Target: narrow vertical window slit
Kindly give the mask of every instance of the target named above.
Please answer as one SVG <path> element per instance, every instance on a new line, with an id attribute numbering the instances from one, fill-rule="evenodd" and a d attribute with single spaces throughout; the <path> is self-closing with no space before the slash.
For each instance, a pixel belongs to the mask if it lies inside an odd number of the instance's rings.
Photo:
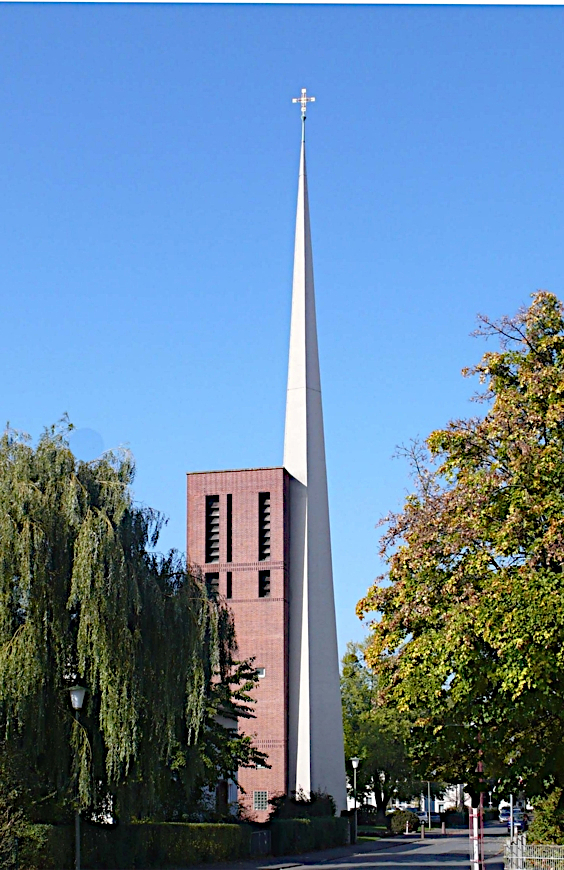
<path id="1" fill-rule="evenodd" d="M 206 496 L 205 538 L 206 563 L 219 562 L 219 526 L 220 514 L 219 495 Z"/>
<path id="2" fill-rule="evenodd" d="M 226 562 L 232 562 L 232 495 L 228 493 L 226 504 Z"/>
<path id="3" fill-rule="evenodd" d="M 271 593 L 270 580 L 270 571 L 259 571 L 259 579 L 258 596 L 262 598 L 269 597 Z"/>
<path id="4" fill-rule="evenodd" d="M 219 594 L 219 573 L 205 573 L 205 580 L 206 586 L 208 593 L 215 597 Z"/>
<path id="5" fill-rule="evenodd" d="M 265 561 L 270 559 L 271 551 L 271 504 L 270 493 L 263 492 L 259 494 L 259 530 L 258 553 L 259 561 Z"/>

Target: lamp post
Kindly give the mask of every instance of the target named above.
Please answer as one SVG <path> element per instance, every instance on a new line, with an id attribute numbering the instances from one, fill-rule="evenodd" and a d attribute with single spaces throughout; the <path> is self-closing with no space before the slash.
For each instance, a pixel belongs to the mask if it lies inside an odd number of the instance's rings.
<path id="1" fill-rule="evenodd" d="M 356 843 L 357 839 L 357 769 L 361 760 L 357 757 L 354 757 L 350 759 L 353 769 L 353 784 L 354 806 L 354 826 L 353 824 L 354 832 L 353 843 Z"/>
<path id="2" fill-rule="evenodd" d="M 75 717 L 78 724 L 79 721 L 79 712 L 82 708 L 86 689 L 79 685 L 71 686 L 69 690 L 71 700 L 71 704 L 75 712 Z M 77 804 L 75 812 L 75 870 L 80 870 L 81 866 L 80 841 L 80 811 L 78 801 L 78 783 L 77 785 Z"/>

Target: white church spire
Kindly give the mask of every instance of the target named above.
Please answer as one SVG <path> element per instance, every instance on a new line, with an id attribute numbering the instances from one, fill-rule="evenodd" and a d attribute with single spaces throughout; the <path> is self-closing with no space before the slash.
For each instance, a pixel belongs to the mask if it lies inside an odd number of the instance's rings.
<path id="1" fill-rule="evenodd" d="M 323 791 L 332 795 L 339 809 L 346 808 L 346 792 L 338 652 L 337 646 L 321 391 L 318 354 L 312 254 L 305 151 L 305 126 L 307 103 L 314 101 L 303 88 L 301 96 L 292 101 L 301 104 L 302 131 L 295 242 L 291 326 L 284 450 L 284 466 L 292 477 L 290 486 L 289 677 L 289 791 Z"/>

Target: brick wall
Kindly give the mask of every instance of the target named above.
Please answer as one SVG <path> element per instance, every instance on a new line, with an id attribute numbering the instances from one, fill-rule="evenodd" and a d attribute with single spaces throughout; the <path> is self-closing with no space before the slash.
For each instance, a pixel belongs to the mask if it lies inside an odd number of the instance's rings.
<path id="1" fill-rule="evenodd" d="M 232 597 L 226 602 L 233 613 L 240 658 L 255 657 L 255 667 L 266 669 L 256 688 L 256 718 L 239 722 L 239 729 L 254 736 L 255 745 L 267 754 L 271 769 L 242 769 L 239 773 L 239 780 L 246 793 L 240 797 L 246 808 L 253 813 L 253 791 L 267 791 L 269 797 L 286 792 L 287 780 L 287 696 L 288 674 L 287 634 L 288 612 L 288 473 L 282 468 L 188 473 L 187 546 L 188 562 L 200 567 L 202 572 L 219 572 L 219 592 L 224 598 L 227 594 L 227 573 L 232 572 Z M 205 564 L 205 512 L 207 495 L 219 495 L 220 514 L 219 562 Z M 270 559 L 259 562 L 259 496 L 261 492 L 270 492 Z M 232 562 L 227 562 L 227 494 L 232 495 Z M 259 598 L 259 571 L 270 570 L 270 596 Z M 254 812 L 257 821 L 263 821 L 269 812 Z"/>

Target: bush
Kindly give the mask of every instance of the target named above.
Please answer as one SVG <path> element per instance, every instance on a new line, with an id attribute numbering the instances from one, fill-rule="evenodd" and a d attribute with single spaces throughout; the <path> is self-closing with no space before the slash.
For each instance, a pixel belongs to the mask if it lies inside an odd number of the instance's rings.
<path id="1" fill-rule="evenodd" d="M 395 811 L 391 817 L 391 832 L 395 834 L 401 834 L 406 831 L 406 827 L 409 832 L 415 831 L 419 826 L 419 820 L 415 813 L 404 811 Z"/>
<path id="2" fill-rule="evenodd" d="M 562 789 L 558 788 L 544 798 L 534 802 L 534 817 L 528 831 L 527 839 L 530 844 L 549 844 L 564 845 L 564 809 L 561 805 L 564 799 Z"/>
<path id="3" fill-rule="evenodd" d="M 379 824 L 389 824 L 389 819 L 385 816 L 382 820 L 382 814 L 378 812 L 376 806 L 366 804 L 358 807 L 357 812 L 358 825 L 369 826 Z"/>
<path id="4" fill-rule="evenodd" d="M 269 819 L 286 819 L 330 817 L 335 815 L 336 807 L 332 796 L 325 793 L 312 791 L 309 797 L 301 790 L 290 795 L 283 795 L 273 798 L 270 802 L 272 808 Z"/>
<path id="5" fill-rule="evenodd" d="M 250 857 L 251 828 L 247 825 L 231 824 L 206 824 L 174 823 L 98 826 L 83 823 L 81 841 L 83 865 L 91 870 L 116 870 L 120 868 L 184 866 L 206 862 L 221 861 Z M 64 870 L 74 865 L 74 826 L 57 826 L 35 825 L 43 843 L 40 863 L 19 862 L 21 867 L 31 870 Z"/>
<path id="6" fill-rule="evenodd" d="M 0 743 L 0 867 L 9 868 L 17 866 L 33 868 L 41 866 L 47 839 L 43 826 L 32 823 L 30 809 L 33 803 L 29 788 L 25 784 L 26 767 L 22 763 L 22 757 L 11 744 L 4 741 Z"/>
<path id="7" fill-rule="evenodd" d="M 271 848 L 274 855 L 292 854 L 329 848 L 346 844 L 350 839 L 348 818 L 337 818 L 328 816 L 309 819 L 279 819 L 272 822 L 271 829 Z"/>

